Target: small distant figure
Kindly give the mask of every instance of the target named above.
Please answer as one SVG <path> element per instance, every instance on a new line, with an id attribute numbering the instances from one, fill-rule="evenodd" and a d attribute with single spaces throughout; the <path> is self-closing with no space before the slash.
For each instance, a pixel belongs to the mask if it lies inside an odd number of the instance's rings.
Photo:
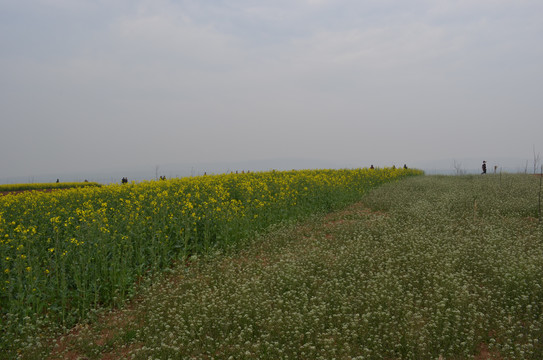
<path id="1" fill-rule="evenodd" d="M 408 169 L 407 165 L 405 163 L 403 166 L 404 169 Z"/>
<path id="2" fill-rule="evenodd" d="M 372 169 L 374 169 L 374 165 L 372 164 L 370 167 L 370 169 L 374 170 Z"/>
<path id="3" fill-rule="evenodd" d="M 88 180 L 86 179 L 83 181 L 86 183 L 88 183 Z"/>
<path id="4" fill-rule="evenodd" d="M 482 173 L 480 174 L 486 174 L 487 168 L 486 161 L 483 161 L 482 168 Z"/>
<path id="5" fill-rule="evenodd" d="M 394 166 L 393 164 L 392 169 L 396 169 L 395 164 Z"/>
<path id="6" fill-rule="evenodd" d="M 122 180 L 121 184 L 122 183 L 123 184 L 127 184 L 128 182 L 128 181 L 127 177 L 123 177 Z"/>
<path id="7" fill-rule="evenodd" d="M 494 174 L 496 174 L 498 166 L 496 164 L 494 167 Z"/>
<path id="8" fill-rule="evenodd" d="M 59 179 L 57 177 L 56 183 L 59 183 Z"/>
<path id="9" fill-rule="evenodd" d="M 160 180 L 164 181 L 165 179 L 166 181 L 166 176 L 160 176 Z"/>

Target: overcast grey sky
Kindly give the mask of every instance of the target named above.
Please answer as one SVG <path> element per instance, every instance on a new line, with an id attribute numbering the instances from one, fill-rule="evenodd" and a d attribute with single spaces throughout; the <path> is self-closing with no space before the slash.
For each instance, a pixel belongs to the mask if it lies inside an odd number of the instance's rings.
<path id="1" fill-rule="evenodd" d="M 349 164 L 415 164 L 436 159 L 471 158 L 488 159 L 504 157 L 530 159 L 534 147 L 543 154 L 543 0 L 285 0 L 263 1 L 237 0 L 0 0 L 0 177 L 69 171 L 89 171 L 151 164 L 238 161 L 278 158 L 309 158 Z"/>

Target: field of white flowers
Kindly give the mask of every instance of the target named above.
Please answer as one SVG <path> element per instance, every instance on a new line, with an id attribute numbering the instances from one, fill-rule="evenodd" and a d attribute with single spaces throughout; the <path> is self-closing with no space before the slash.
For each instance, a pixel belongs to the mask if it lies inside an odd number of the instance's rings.
<path id="1" fill-rule="evenodd" d="M 296 226 L 280 227 L 257 239 L 244 250 L 195 259 L 147 287 L 135 302 L 123 311 L 103 316 L 95 325 L 79 328 L 56 344 L 53 357 L 161 359 L 542 359 L 543 355 L 543 229 L 537 218 L 539 179 L 530 175 L 452 176 L 431 176 L 415 177 L 382 186 L 365 196 L 361 202 L 342 211 L 314 218 Z"/>

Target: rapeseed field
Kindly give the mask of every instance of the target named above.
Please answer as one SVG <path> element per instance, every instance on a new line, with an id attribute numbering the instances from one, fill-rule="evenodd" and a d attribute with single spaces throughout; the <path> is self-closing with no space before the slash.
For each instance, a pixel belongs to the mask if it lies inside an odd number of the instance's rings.
<path id="1" fill-rule="evenodd" d="M 423 173 L 417 169 L 380 169 L 280 171 L 239 174 L 229 174 L 95 187 L 84 187 L 48 193 L 34 192 L 0 197 L 0 307 L 2 323 L 2 347 L 15 349 L 33 345 L 32 335 L 40 328 L 50 328 L 52 324 L 60 324 L 66 328 L 88 317 L 95 309 L 120 305 L 133 295 L 137 283 L 187 258 L 233 246 L 275 224 L 294 221 L 315 213 L 327 212 L 357 200 L 370 189 L 386 182 Z"/>

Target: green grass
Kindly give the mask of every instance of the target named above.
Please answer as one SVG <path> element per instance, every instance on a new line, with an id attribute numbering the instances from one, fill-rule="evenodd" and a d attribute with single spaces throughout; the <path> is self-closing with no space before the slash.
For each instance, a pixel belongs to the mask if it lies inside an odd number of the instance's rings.
<path id="1" fill-rule="evenodd" d="M 103 357 L 145 359 L 355 359 L 542 359 L 543 353 L 543 229 L 537 218 L 539 179 L 523 175 L 497 176 L 417 177 L 382 186 L 365 196 L 360 203 L 325 216 L 317 216 L 295 226 L 280 226 L 257 238 L 243 250 L 211 254 L 181 265 L 158 281 L 147 284 L 130 306 L 120 311 L 99 315 L 92 326 L 82 326 L 58 341 L 53 358 L 61 358 L 67 354 L 98 360 Z M 23 358 L 38 358 L 51 349 L 38 346 L 24 354 Z"/>

